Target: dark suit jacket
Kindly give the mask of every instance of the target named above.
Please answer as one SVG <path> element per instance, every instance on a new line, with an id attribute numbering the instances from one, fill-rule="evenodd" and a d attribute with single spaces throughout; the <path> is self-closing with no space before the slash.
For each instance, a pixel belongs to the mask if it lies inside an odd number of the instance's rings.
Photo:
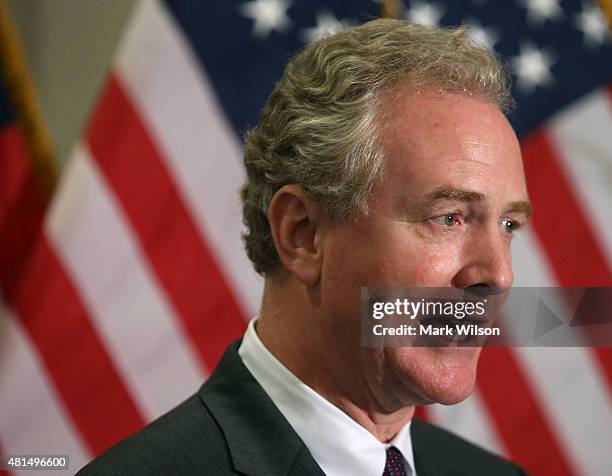
<path id="1" fill-rule="evenodd" d="M 102 475 L 233 475 L 237 474 L 275 476 L 280 475 L 303 476 L 324 474 L 302 441 L 268 396 L 243 364 L 237 352 L 239 341 L 228 348 L 214 373 L 196 394 L 142 430 L 114 446 L 83 468 L 78 474 L 83 476 Z M 416 468 L 419 476 L 452 475 L 494 475 L 499 476 L 525 474 L 519 467 L 467 442 L 448 432 L 422 421 L 414 420 L 411 429 Z"/>

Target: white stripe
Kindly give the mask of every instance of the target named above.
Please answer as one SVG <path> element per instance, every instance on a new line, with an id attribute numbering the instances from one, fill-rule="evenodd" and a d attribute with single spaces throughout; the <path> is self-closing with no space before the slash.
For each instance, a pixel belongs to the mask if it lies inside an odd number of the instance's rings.
<path id="1" fill-rule="evenodd" d="M 91 458 L 86 448 L 82 445 L 77 431 L 65 413 L 51 383 L 38 359 L 38 354 L 16 318 L 3 304 L 0 297 L 0 442 L 4 454 L 16 454 L 69 455 L 69 471 L 37 472 L 35 474 L 73 474 Z M 29 471 L 10 471 L 15 474 L 33 474 Z"/>
<path id="2" fill-rule="evenodd" d="M 197 389 L 204 377 L 188 338 L 184 336 L 160 285 L 156 281 L 112 193 L 107 187 L 86 148 L 82 146 L 76 148 L 45 224 L 47 234 L 91 315 L 92 321 L 140 409 L 149 420 L 158 416 L 184 399 Z"/>
<path id="3" fill-rule="evenodd" d="M 575 194 L 596 234 L 608 259 L 608 265 L 612 268 L 612 234 L 609 227 L 612 222 L 612 100 L 604 90 L 600 89 L 565 110 L 551 122 L 549 129 L 554 142 L 558 147 L 558 156 L 562 161 L 562 166 L 566 169 L 568 178 L 574 186 Z M 559 219 L 563 219 L 563 210 L 559 210 Z"/>
<path id="4" fill-rule="evenodd" d="M 612 403 L 604 380 L 597 368 L 589 348 L 542 348 L 528 347 L 515 349 L 518 358 L 544 413 L 548 416 L 549 425 L 561 444 L 567 459 L 585 475 L 599 475 L 610 474 L 609 454 L 612 437 Z"/>
<path id="5" fill-rule="evenodd" d="M 432 405 L 427 408 L 431 415 L 433 422 L 492 452 L 503 456 L 508 454 L 501 440 L 497 437 L 497 433 L 491 422 L 485 406 L 480 396 L 477 387 L 469 398 L 456 405 L 448 406 L 438 404 Z"/>
<path id="6" fill-rule="evenodd" d="M 567 455 L 568 460 L 585 474 L 607 474 L 606 462 L 609 451 L 609 443 L 612 439 L 612 414 L 610 410 L 611 403 L 605 380 L 589 348 L 570 347 L 558 348 L 545 348 L 527 347 L 515 349 L 515 353 L 547 419 Z M 529 230 L 518 234 L 513 246 L 513 255 L 516 286 L 555 286 L 555 280 L 540 246 L 534 234 Z M 557 303 L 556 309 L 562 307 L 562 303 Z"/>
<path id="7" fill-rule="evenodd" d="M 514 276 L 514 287 L 549 287 L 555 285 L 555 280 L 535 234 L 532 229 L 528 227 L 517 233 L 512 243 L 512 256 Z"/>
<path id="8" fill-rule="evenodd" d="M 527 227 L 516 235 L 512 245 L 513 267 L 515 275 L 514 287 L 537 287 L 546 288 L 558 286 L 536 235 L 531 228 Z M 542 341 L 549 342 L 575 342 L 568 338 L 568 328 L 563 326 L 546 333 L 542 338 L 532 341 L 534 333 L 533 319 L 525 313 L 529 311 L 527 306 L 533 306 L 533 311 L 537 312 L 538 302 L 535 297 L 542 295 L 534 289 L 534 297 L 532 301 L 523 301 L 522 314 L 525 318 L 521 323 L 517 323 L 517 328 L 508 327 L 504 331 L 509 334 L 509 342 L 530 342 L 534 344 Z M 551 308 L 559 312 L 559 316 L 568 316 L 563 301 L 546 302 Z M 551 297 L 551 293 L 547 292 L 546 296 Z M 570 322 L 566 317 L 563 322 Z M 575 336 L 575 332 L 570 335 Z"/>
<path id="9" fill-rule="evenodd" d="M 216 101 L 214 93 L 185 40 L 178 30 L 171 17 L 157 1 L 145 1 L 140 4 L 134 22 L 130 24 L 116 63 L 117 74 L 134 102 L 166 162 L 201 233 L 206 238 L 246 315 L 251 316 L 257 312 L 261 295 L 262 281 L 256 276 L 247 258 L 240 236 L 242 229 L 239 190 L 244 178 L 239 144 Z"/>

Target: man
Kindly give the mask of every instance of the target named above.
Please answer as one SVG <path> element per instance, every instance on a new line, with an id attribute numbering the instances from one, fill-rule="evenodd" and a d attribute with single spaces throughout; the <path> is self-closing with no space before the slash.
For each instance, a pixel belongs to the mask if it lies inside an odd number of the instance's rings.
<path id="1" fill-rule="evenodd" d="M 248 177 L 242 191 L 247 251 L 257 271 L 266 277 L 261 313 L 250 324 L 243 340 L 232 345 L 209 380 L 196 395 L 137 434 L 114 447 L 82 470 L 82 474 L 325 474 L 329 475 L 436 474 L 524 474 L 520 468 L 431 425 L 413 419 L 415 405 L 437 402 L 451 405 L 467 398 L 474 386 L 479 347 L 434 347 L 367 348 L 360 345 L 360 292 L 363 287 L 510 287 L 513 277 L 509 250 L 513 232 L 528 220 L 529 207 L 518 141 L 502 112 L 511 103 L 506 73 L 492 53 L 471 43 L 464 31 L 415 26 L 396 20 L 376 20 L 309 45 L 290 62 L 263 110 L 260 124 L 246 135 L 245 161 Z"/>

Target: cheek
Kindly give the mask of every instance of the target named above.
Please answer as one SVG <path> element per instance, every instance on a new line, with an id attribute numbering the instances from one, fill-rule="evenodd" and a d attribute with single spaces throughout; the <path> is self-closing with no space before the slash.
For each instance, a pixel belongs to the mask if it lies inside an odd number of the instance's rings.
<path id="1" fill-rule="evenodd" d="M 401 381 L 406 391 L 403 395 L 406 400 L 423 404 L 435 402 L 447 404 L 455 404 L 467 398 L 474 388 L 476 377 L 477 364 L 481 348 L 442 348 L 428 347 L 416 348 L 385 348 L 385 361 L 392 375 Z"/>
<path id="2" fill-rule="evenodd" d="M 359 299 L 361 287 L 448 287 L 461 264 L 461 244 L 459 239 L 430 240 L 424 239 L 414 230 L 406 229 L 405 224 L 377 229 L 373 227 L 347 236 L 339 236 L 325 249 L 321 283 L 323 292 L 327 289 L 335 294 L 336 299 Z"/>
<path id="3" fill-rule="evenodd" d="M 442 242 L 429 242 L 418 237 L 409 237 L 412 239 L 391 240 L 385 248 L 384 259 L 379 262 L 384 265 L 382 276 L 385 280 L 385 287 L 444 287 L 448 286 L 457 272 L 461 261 L 460 245 L 459 241 L 446 240 Z"/>

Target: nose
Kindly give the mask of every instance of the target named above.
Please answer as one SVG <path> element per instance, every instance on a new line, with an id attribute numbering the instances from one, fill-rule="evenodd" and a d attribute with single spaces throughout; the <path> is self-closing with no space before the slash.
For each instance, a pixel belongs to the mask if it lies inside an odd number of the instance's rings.
<path id="1" fill-rule="evenodd" d="M 511 286 L 513 281 L 510 241 L 501 233 L 497 227 L 484 228 L 467 239 L 462 248 L 461 266 L 453 279 L 453 287 L 466 288 L 473 286 L 484 286 L 494 288 L 507 288 Z"/>

